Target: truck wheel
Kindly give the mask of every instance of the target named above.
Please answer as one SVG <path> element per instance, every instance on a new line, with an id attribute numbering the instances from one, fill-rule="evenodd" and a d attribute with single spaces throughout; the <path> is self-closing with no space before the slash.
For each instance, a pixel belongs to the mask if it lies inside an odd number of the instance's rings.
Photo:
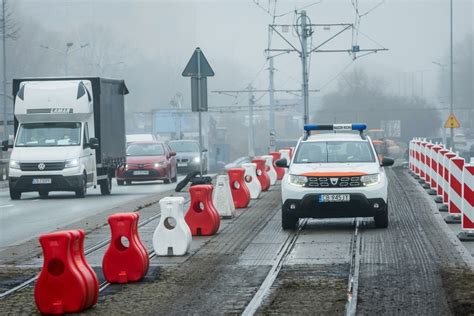
<path id="1" fill-rule="evenodd" d="M 124 185 L 124 180 L 117 180 L 117 184 L 120 186 Z"/>
<path id="2" fill-rule="evenodd" d="M 78 198 L 84 198 L 86 194 L 87 188 L 87 184 L 86 177 L 84 174 L 81 180 L 81 187 L 77 190 L 75 192 L 75 196 Z"/>
<path id="3" fill-rule="evenodd" d="M 112 179 L 109 177 L 106 178 L 108 179 L 100 180 L 99 186 L 100 185 L 101 194 L 104 195 L 109 195 L 111 194 L 112 184 Z"/>
<path id="4" fill-rule="evenodd" d="M 296 228 L 299 221 L 299 218 L 293 214 L 289 212 L 286 208 L 282 206 L 282 228 L 285 230 L 292 230 Z"/>
<path id="5" fill-rule="evenodd" d="M 39 196 L 42 198 L 47 198 L 49 194 L 49 191 L 45 191 L 41 190 L 43 191 L 39 191 Z"/>
<path id="6" fill-rule="evenodd" d="M 388 214 L 388 205 L 387 205 L 385 210 L 381 212 L 380 213 L 380 214 L 374 216 L 374 223 L 376 228 L 387 228 L 389 223 Z"/>
<path id="7" fill-rule="evenodd" d="M 12 200 L 17 200 L 21 199 L 21 195 L 22 193 L 16 190 L 10 188 L 9 190 L 10 194 L 11 201 Z"/>

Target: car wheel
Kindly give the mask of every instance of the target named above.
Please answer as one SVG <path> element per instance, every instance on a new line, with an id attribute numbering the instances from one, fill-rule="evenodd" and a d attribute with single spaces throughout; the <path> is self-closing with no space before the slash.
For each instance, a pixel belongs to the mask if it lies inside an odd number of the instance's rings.
<path id="1" fill-rule="evenodd" d="M 124 180 L 117 180 L 117 185 L 121 186 L 124 185 Z"/>
<path id="2" fill-rule="evenodd" d="M 102 196 L 103 195 L 109 195 L 111 194 L 112 184 L 112 180 L 108 175 L 107 179 L 101 180 L 99 184 L 100 184 L 100 188 Z"/>
<path id="3" fill-rule="evenodd" d="M 41 190 L 43 191 L 39 191 L 39 196 L 42 198 L 47 198 L 49 194 L 49 191 L 45 191 Z"/>
<path id="4" fill-rule="evenodd" d="M 282 228 L 285 230 L 291 230 L 296 229 L 297 225 L 299 221 L 299 218 L 293 214 L 284 207 L 282 205 Z"/>
<path id="5" fill-rule="evenodd" d="M 17 200 L 21 199 L 21 194 L 22 194 L 21 192 L 10 188 L 9 190 L 10 194 L 11 201 L 12 200 Z"/>
<path id="6" fill-rule="evenodd" d="M 374 223 L 376 228 L 387 228 L 389 223 L 388 214 L 388 205 L 387 205 L 385 210 L 374 216 Z"/>
<path id="7" fill-rule="evenodd" d="M 86 175 L 83 175 L 81 181 L 81 187 L 77 190 L 75 192 L 75 196 L 78 198 L 84 198 L 86 194 L 87 188 L 87 184 Z"/>

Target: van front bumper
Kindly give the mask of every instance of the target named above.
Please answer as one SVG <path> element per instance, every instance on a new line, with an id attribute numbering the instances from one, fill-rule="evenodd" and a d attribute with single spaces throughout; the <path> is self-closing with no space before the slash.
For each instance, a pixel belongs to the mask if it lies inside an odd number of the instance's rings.
<path id="1" fill-rule="evenodd" d="M 71 176 L 53 175 L 30 175 L 26 176 L 15 177 L 9 176 L 9 188 L 19 192 L 26 192 L 49 191 L 75 191 L 81 188 L 82 182 L 82 175 Z M 51 184 L 33 184 L 33 179 L 51 179 Z"/>

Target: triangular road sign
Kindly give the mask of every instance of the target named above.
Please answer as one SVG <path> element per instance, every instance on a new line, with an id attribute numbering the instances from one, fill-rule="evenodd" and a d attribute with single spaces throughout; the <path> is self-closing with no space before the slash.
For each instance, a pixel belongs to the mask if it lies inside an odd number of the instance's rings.
<path id="1" fill-rule="evenodd" d="M 455 116 L 454 113 L 451 113 L 446 122 L 444 126 L 446 128 L 460 128 L 460 126 L 459 122 Z"/>
<path id="2" fill-rule="evenodd" d="M 204 55 L 199 47 L 197 47 L 194 52 L 184 70 L 181 76 L 188 77 L 207 77 L 214 76 L 214 72 L 208 62 Z M 198 70 L 201 70 L 199 75 Z M 200 67 L 198 68 L 198 63 Z"/>

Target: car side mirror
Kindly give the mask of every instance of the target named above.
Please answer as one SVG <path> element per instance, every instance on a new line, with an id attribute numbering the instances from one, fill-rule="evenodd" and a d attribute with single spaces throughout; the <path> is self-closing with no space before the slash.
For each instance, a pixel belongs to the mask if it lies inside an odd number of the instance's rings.
<path id="1" fill-rule="evenodd" d="M 2 141 L 2 151 L 8 151 L 9 148 L 14 148 L 12 147 L 14 146 L 9 144 L 9 140 L 6 140 Z"/>
<path id="2" fill-rule="evenodd" d="M 275 161 L 275 165 L 278 167 L 285 168 L 289 168 L 288 163 L 286 158 L 283 158 Z"/>
<path id="3" fill-rule="evenodd" d="M 91 149 L 98 149 L 99 147 L 99 142 L 97 138 L 93 137 L 91 137 L 88 144 Z"/>
<path id="4" fill-rule="evenodd" d="M 176 156 L 176 152 L 174 151 L 170 151 L 169 154 L 170 157 Z"/>
<path id="5" fill-rule="evenodd" d="M 388 167 L 393 165 L 395 161 L 394 160 L 394 159 L 386 157 L 385 156 L 382 160 L 381 165 L 383 167 Z"/>

